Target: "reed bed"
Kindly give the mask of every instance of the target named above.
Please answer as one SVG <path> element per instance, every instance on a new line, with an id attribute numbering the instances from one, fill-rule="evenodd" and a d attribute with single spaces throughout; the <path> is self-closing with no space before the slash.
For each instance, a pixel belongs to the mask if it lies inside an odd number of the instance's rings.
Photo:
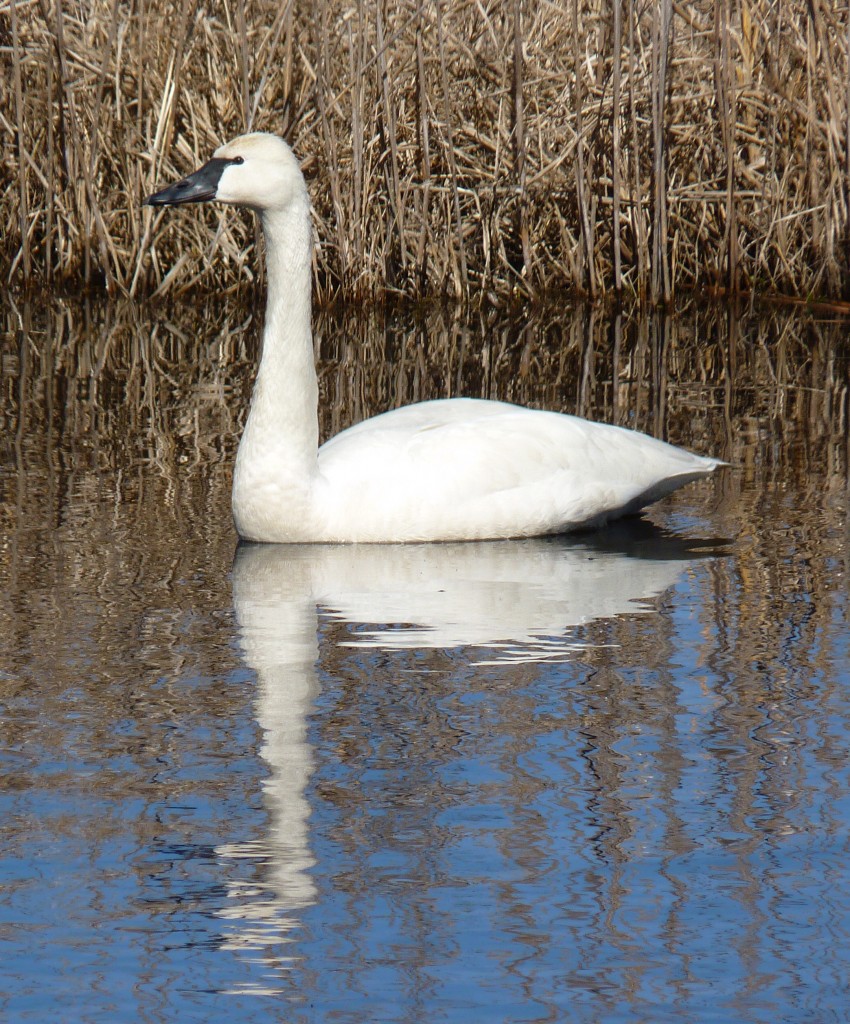
<path id="1" fill-rule="evenodd" d="M 384 0 L 221 0 L 75 0 L 0 0 L 4 71 L 0 81 L 0 131 L 3 137 L 0 261 L 1 278 L 14 286 L 51 283 L 138 295 L 199 288 L 240 289 L 256 274 L 257 233 L 249 217 L 215 209 L 162 213 L 140 208 L 142 197 L 201 163 L 222 140 L 248 130 L 271 130 L 286 136 L 305 165 L 314 202 L 318 240 L 316 278 L 321 299 L 446 296 L 475 305 L 565 289 L 596 297 L 613 291 L 658 304 L 685 290 L 759 291 L 850 300 L 850 18 L 847 7 L 816 0 L 653 0 L 649 2 L 474 0 L 388 3 Z"/>

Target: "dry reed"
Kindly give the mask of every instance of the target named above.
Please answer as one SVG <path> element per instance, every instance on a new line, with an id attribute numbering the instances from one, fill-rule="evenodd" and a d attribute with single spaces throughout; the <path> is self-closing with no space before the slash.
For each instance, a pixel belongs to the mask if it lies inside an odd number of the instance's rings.
<path id="1" fill-rule="evenodd" d="M 123 0 L 0 0 L 3 74 L 0 80 L 0 131 L 3 137 L 0 266 L 3 281 L 15 285 L 56 281 L 135 294 L 215 285 L 232 289 L 252 279 L 256 234 L 248 219 L 212 209 L 165 215 L 139 207 L 143 196 L 203 161 L 220 141 L 248 129 L 274 130 L 291 141 L 311 180 L 319 240 L 317 279 L 322 298 L 445 295 L 473 303 L 564 288 L 594 295 L 611 290 L 663 302 L 680 290 L 711 287 L 850 298 L 850 17 L 847 7 L 817 0 L 655 1 L 644 5 L 575 0 L 563 5 L 484 0 L 282 2 Z"/>

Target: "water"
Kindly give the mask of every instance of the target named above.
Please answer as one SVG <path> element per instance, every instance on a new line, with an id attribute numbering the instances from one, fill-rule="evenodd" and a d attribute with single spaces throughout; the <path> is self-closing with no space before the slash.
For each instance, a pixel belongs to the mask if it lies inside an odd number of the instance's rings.
<path id="1" fill-rule="evenodd" d="M 845 1022 L 850 956 L 847 325 L 774 308 L 738 314 L 686 308 L 674 318 L 610 319 L 595 311 L 561 309 L 527 323 L 431 315 L 420 324 L 322 319 L 318 333 L 324 433 L 398 403 L 447 394 L 483 394 L 625 422 L 734 461 L 738 468 L 659 503 L 646 521 L 576 538 L 493 544 L 375 548 L 237 548 L 229 517 L 229 475 L 256 354 L 256 317 L 224 307 L 84 307 L 51 302 L 5 307 L 2 359 L 0 746 L 0 1018 L 16 1022 L 535 1022 Z"/>

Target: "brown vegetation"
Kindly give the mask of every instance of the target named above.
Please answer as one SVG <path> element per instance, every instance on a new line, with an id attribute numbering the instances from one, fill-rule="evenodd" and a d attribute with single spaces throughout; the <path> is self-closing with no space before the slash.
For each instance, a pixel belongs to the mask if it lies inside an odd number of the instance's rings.
<path id="1" fill-rule="evenodd" d="M 562 287 L 596 295 L 616 289 L 661 301 L 684 288 L 753 289 L 799 295 L 850 296 L 848 213 L 850 187 L 850 19 L 847 6 L 800 0 L 685 0 L 627 4 L 574 0 L 562 5 L 504 0 L 436 0 L 432 3 L 293 0 L 181 0 L 0 0 L 3 73 L 0 83 L 0 131 L 3 137 L 0 264 L 6 282 L 84 282 L 134 294 L 202 284 L 233 288 L 251 279 L 256 235 L 247 218 L 216 210 L 164 214 L 139 208 L 143 196 L 202 162 L 220 141 L 249 129 L 278 131 L 292 143 L 310 179 L 320 242 L 316 274 L 323 297 L 444 294 L 474 303 Z"/>

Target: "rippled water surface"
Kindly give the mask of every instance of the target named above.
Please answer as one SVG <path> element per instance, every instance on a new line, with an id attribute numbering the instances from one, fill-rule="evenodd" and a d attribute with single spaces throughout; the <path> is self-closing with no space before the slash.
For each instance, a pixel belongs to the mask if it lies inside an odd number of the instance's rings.
<path id="1" fill-rule="evenodd" d="M 17 305 L 5 301 L 1 345 L 0 579 L 0 1018 L 16 1022 L 583 1022 L 845 1022 L 850 961 L 850 653 L 848 641 L 848 325 L 808 313 L 684 309 L 673 319 L 629 320 L 567 307 L 523 323 L 431 313 L 423 321 L 321 319 L 317 335 L 325 435 L 376 411 L 429 396 L 486 395 L 623 422 L 733 461 L 735 468 L 659 503 L 645 520 L 579 538 L 444 546 L 237 548 L 229 517 L 229 476 L 256 355 L 256 319 L 243 308 Z"/>

